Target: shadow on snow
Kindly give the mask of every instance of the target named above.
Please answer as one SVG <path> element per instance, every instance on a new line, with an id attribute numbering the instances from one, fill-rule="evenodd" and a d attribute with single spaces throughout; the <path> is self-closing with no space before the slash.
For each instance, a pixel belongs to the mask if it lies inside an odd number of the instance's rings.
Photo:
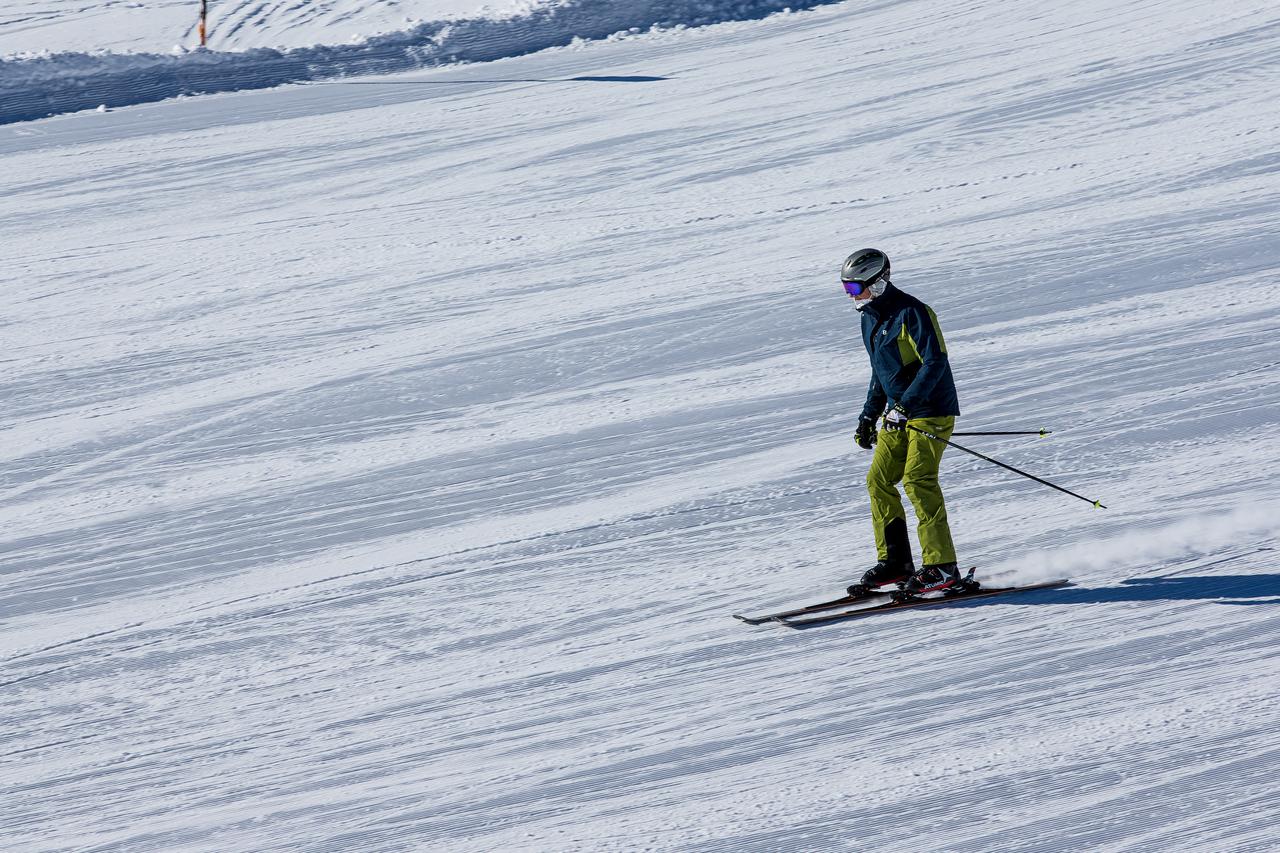
<path id="1" fill-rule="evenodd" d="M 1032 593 L 995 597 L 988 602 L 980 600 L 972 602 L 975 606 L 986 604 L 1090 604 L 1151 601 L 1189 601 L 1200 600 L 1239 605 L 1280 604 L 1280 574 L 1255 574 L 1251 575 L 1229 575 L 1137 578 L 1123 581 L 1117 586 L 1091 588 L 1074 586 Z"/>

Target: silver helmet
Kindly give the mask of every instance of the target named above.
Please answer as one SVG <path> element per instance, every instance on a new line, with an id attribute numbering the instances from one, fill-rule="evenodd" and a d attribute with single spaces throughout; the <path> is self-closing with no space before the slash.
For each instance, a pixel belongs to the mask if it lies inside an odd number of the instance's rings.
<path id="1" fill-rule="evenodd" d="M 841 275 L 842 281 L 847 282 L 853 282 L 864 286 L 873 284 L 882 279 L 888 280 L 890 273 L 890 262 L 887 256 L 879 250 L 872 248 L 866 248 L 858 251 L 850 255 L 844 262 Z"/>

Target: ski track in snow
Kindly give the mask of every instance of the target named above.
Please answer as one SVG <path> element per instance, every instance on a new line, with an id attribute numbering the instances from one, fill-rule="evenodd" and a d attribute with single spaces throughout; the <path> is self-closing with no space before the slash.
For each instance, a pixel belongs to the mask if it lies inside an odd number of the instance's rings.
<path id="1" fill-rule="evenodd" d="M 1275 848 L 1280 580 L 1276 458 L 1280 201 L 1275 108 L 1280 21 L 1266 3 L 1088 2 L 1026 15 L 992 2 L 856 4 L 402 76 L 187 100 L 0 128 L 0 225 L 6 240 L 0 551 L 0 839 L 8 850 L 544 850 L 1263 851 Z M 953 357 L 966 429 L 1051 427 L 1050 439 L 967 439 L 972 446 L 1108 504 L 1104 512 L 950 450 L 943 475 L 962 559 L 999 581 L 1072 576 L 1075 586 L 790 633 L 728 618 L 831 595 L 870 563 L 864 470 L 850 433 L 868 378 L 855 316 L 834 280 L 844 254 L 878 244 L 894 258 L 895 280 L 936 307 Z M 633 82 L 538 83 L 575 77 L 632 78 Z"/>

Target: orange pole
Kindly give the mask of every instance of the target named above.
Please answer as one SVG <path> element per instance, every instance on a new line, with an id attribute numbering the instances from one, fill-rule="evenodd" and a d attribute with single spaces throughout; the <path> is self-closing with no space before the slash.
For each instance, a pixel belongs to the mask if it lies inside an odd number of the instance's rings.
<path id="1" fill-rule="evenodd" d="M 206 46 L 206 32 L 207 10 L 207 0 L 201 0 L 201 9 L 199 25 L 198 29 L 201 48 Z"/>

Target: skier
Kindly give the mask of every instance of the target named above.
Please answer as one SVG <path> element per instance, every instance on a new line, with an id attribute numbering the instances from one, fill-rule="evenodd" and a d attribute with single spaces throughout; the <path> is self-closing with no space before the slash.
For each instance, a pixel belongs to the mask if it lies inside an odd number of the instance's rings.
<path id="1" fill-rule="evenodd" d="M 890 281 L 889 257 L 877 249 L 863 249 L 849 256 L 842 268 L 842 283 L 861 315 L 862 336 L 873 370 L 866 399 L 854 437 L 862 449 L 876 448 L 867 477 L 878 562 L 848 589 L 852 595 L 892 583 L 903 584 L 903 592 L 912 595 L 943 590 L 961 583 L 943 497 L 938 481 L 940 459 L 946 445 L 915 430 L 911 426 L 945 439 L 949 438 L 960 410 L 943 337 L 936 315 L 928 305 L 895 287 Z M 916 512 L 923 565 L 917 573 L 911 552 L 904 507 L 896 485 L 901 482 Z M 876 421 L 884 414 L 880 432 Z"/>

